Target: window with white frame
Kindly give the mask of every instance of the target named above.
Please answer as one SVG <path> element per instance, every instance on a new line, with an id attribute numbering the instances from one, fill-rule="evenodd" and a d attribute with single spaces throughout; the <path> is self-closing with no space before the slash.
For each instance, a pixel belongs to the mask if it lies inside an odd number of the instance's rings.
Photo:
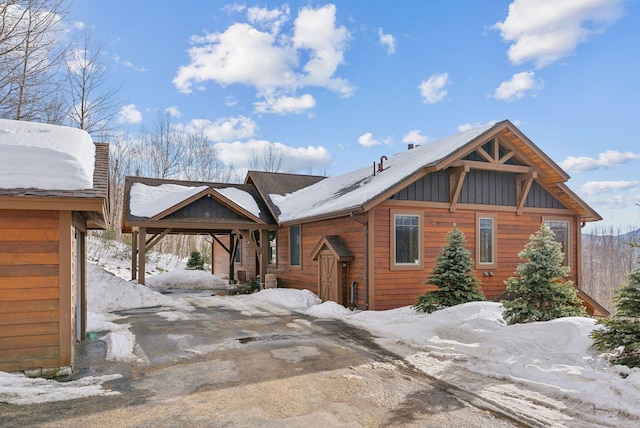
<path id="1" fill-rule="evenodd" d="M 478 213 L 476 216 L 476 262 L 479 269 L 493 269 L 497 268 L 496 235 L 496 226 L 497 220 L 496 215 L 492 214 Z"/>
<path id="2" fill-rule="evenodd" d="M 406 212 L 393 212 L 392 235 L 392 255 L 393 266 L 403 268 L 401 267 L 413 268 L 422 266 L 421 252 L 422 244 L 422 237 L 421 214 Z"/>

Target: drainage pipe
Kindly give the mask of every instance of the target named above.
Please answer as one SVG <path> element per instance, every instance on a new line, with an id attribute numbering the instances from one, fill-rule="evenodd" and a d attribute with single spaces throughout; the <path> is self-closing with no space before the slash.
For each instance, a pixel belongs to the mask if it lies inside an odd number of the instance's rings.
<path id="1" fill-rule="evenodd" d="M 364 226 L 364 277 L 365 309 L 368 310 L 369 308 L 369 271 L 368 273 L 369 265 L 369 233 L 368 222 L 357 217 L 356 217 L 354 212 L 350 212 L 350 218 Z"/>

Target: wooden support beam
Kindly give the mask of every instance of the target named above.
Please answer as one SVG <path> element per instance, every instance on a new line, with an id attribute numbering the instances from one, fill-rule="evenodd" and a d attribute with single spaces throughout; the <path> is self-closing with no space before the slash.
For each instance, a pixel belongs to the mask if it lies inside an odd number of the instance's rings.
<path id="1" fill-rule="evenodd" d="M 227 248 L 225 244 L 218 239 L 215 235 L 211 234 L 212 237 L 228 254 L 232 251 L 228 248 Z"/>
<path id="2" fill-rule="evenodd" d="M 454 162 L 452 166 L 457 167 L 467 167 L 472 169 L 508 172 L 523 174 L 525 174 L 533 172 L 533 168 L 528 166 L 515 165 L 499 163 L 493 163 L 473 161 L 461 160 L 461 161 Z"/>
<path id="3" fill-rule="evenodd" d="M 478 147 L 476 151 L 478 154 L 488 162 L 492 163 L 496 161 L 481 147 Z"/>
<path id="4" fill-rule="evenodd" d="M 517 215 L 521 215 L 525 203 L 529 192 L 533 182 L 536 177 L 537 179 L 537 173 L 533 171 L 527 174 L 521 174 L 516 176 L 517 203 L 516 211 Z"/>
<path id="5" fill-rule="evenodd" d="M 257 253 L 258 257 L 259 267 L 260 281 L 264 282 L 266 277 L 267 271 L 268 262 L 269 232 L 266 230 L 259 230 L 259 237 L 260 245 L 258 245 Z"/>
<path id="6" fill-rule="evenodd" d="M 506 163 L 506 162 L 514 156 L 515 156 L 516 152 L 515 151 L 511 151 L 507 153 L 501 158 L 500 158 L 498 162 L 502 164 Z"/>
<path id="7" fill-rule="evenodd" d="M 145 251 L 149 251 L 164 237 L 174 229 L 165 229 L 164 231 L 157 235 L 156 235 L 151 239 L 149 241 L 145 247 Z"/>
<path id="8" fill-rule="evenodd" d="M 229 253 L 229 280 L 235 280 L 235 266 L 234 264 L 235 260 L 235 256 L 237 248 L 235 240 L 235 237 L 233 233 L 229 233 L 229 243 L 231 251 Z"/>
<path id="9" fill-rule="evenodd" d="M 451 177 L 452 183 L 451 187 L 453 190 L 450 197 L 450 204 L 449 208 L 450 212 L 454 212 L 456 208 L 457 203 L 466 175 L 470 170 L 466 165 L 462 167 L 458 167 L 453 169 Z"/>

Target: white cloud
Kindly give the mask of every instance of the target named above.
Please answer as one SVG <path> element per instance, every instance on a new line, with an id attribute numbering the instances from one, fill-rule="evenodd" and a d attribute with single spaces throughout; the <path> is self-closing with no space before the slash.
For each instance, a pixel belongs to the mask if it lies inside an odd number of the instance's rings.
<path id="1" fill-rule="evenodd" d="M 640 181 L 592 181 L 584 184 L 581 188 L 581 193 L 588 195 L 593 195 L 608 192 L 617 191 L 628 190 L 640 187 Z"/>
<path id="2" fill-rule="evenodd" d="M 511 43 L 508 52 L 509 60 L 514 64 L 520 64 L 530 61 L 534 63 L 536 67 L 541 68 L 573 53 L 579 43 L 587 41 L 592 35 L 601 33 L 621 16 L 623 0 L 515 0 L 510 4 L 508 14 L 504 21 L 496 23 L 493 28 L 499 30 L 504 41 Z"/>
<path id="3" fill-rule="evenodd" d="M 494 97 L 499 100 L 507 101 L 511 101 L 522 98 L 526 95 L 528 91 L 534 91 L 542 88 L 543 85 L 541 81 L 536 81 L 534 71 L 530 71 L 528 72 L 522 72 L 514 74 L 511 80 L 502 82 L 499 87 L 495 89 Z"/>
<path id="4" fill-rule="evenodd" d="M 282 156 L 283 166 L 286 171 L 297 172 L 313 170 L 322 170 L 329 166 L 331 161 L 331 156 L 328 150 L 321 146 L 291 147 L 278 142 L 272 142 L 264 140 L 250 140 L 246 142 L 241 142 L 219 143 L 215 145 L 221 159 L 225 164 L 240 168 L 245 169 L 250 167 L 251 156 L 256 153 L 267 153 L 270 151 L 278 155 Z"/>
<path id="5" fill-rule="evenodd" d="M 177 118 L 181 117 L 181 113 L 177 106 L 170 106 L 165 109 L 164 112 L 168 114 L 172 117 Z"/>
<path id="6" fill-rule="evenodd" d="M 289 18 L 289 8 L 274 9 L 248 8 L 248 23 L 234 23 L 223 32 L 191 37 L 193 45 L 189 51 L 189 64 L 180 67 L 172 82 L 179 91 L 189 93 L 201 87 L 204 82 L 212 81 L 224 86 L 236 83 L 255 87 L 258 96 L 281 96 L 294 94 L 296 90 L 306 86 L 316 86 L 334 91 L 345 97 L 353 94 L 353 89 L 348 81 L 334 75 L 339 65 L 343 63 L 349 33 L 345 27 L 336 25 L 336 8 L 333 4 L 317 8 L 304 7 L 299 11 L 289 34 L 280 31 Z M 262 31 L 255 26 L 269 27 L 269 32 Z"/>
<path id="7" fill-rule="evenodd" d="M 378 140 L 374 139 L 371 132 L 367 132 L 358 138 L 358 144 L 368 148 L 371 147 L 384 144 L 391 144 L 392 142 L 391 138 L 386 138 L 382 140 Z"/>
<path id="8" fill-rule="evenodd" d="M 427 136 L 422 135 L 420 130 L 410 130 L 403 138 L 402 142 L 407 143 L 415 144 L 418 145 L 426 143 L 429 139 Z"/>
<path id="9" fill-rule="evenodd" d="M 640 160 L 640 153 L 624 152 L 624 153 L 614 150 L 608 150 L 599 154 L 597 159 L 583 156 L 579 157 L 570 156 L 560 163 L 560 166 L 568 172 L 582 172 L 594 170 L 600 168 L 609 168 L 620 165 L 627 162 L 635 160 Z"/>
<path id="10" fill-rule="evenodd" d="M 267 29 L 272 33 L 275 34 L 279 33 L 281 26 L 289 20 L 290 10 L 289 6 L 285 4 L 281 9 L 269 9 L 258 7 L 251 7 L 247 9 L 247 19 L 252 23 Z"/>
<path id="11" fill-rule="evenodd" d="M 449 83 L 448 73 L 444 73 L 440 74 L 434 74 L 429 79 L 422 82 L 419 86 L 419 88 L 425 104 L 433 104 L 442 101 L 446 96 L 448 92 L 445 86 Z"/>
<path id="12" fill-rule="evenodd" d="M 381 45 L 386 47 L 387 49 L 387 53 L 390 55 L 395 53 L 396 51 L 396 40 L 394 36 L 390 34 L 384 34 L 382 28 L 379 28 L 378 32 L 379 36 L 379 40 Z"/>
<path id="13" fill-rule="evenodd" d="M 249 138 L 254 136 L 258 125 L 250 118 L 242 116 L 236 117 L 220 118 L 213 122 L 206 119 L 193 119 L 186 128 L 190 129 L 204 129 L 204 132 L 208 139 L 214 142 L 232 141 L 232 140 Z"/>
<path id="14" fill-rule="evenodd" d="M 493 120 L 492 120 L 485 123 L 476 123 L 472 124 L 470 123 L 463 124 L 458 126 L 458 131 L 460 132 L 464 132 L 474 128 L 490 125 L 497 123 L 497 121 Z M 515 124 L 514 125 L 518 126 L 519 122 L 517 121 L 513 121 L 511 122 Z"/>
<path id="15" fill-rule="evenodd" d="M 76 21 L 74 22 L 73 23 L 73 27 L 76 29 L 81 31 L 85 29 L 86 25 L 84 22 L 80 21 Z"/>
<path id="16" fill-rule="evenodd" d="M 281 115 L 289 113 L 299 114 L 313 108 L 316 103 L 314 97 L 309 94 L 305 94 L 299 97 L 290 96 L 272 97 L 265 97 L 265 101 L 253 103 L 257 112 L 262 113 L 276 113 Z"/>
<path id="17" fill-rule="evenodd" d="M 135 104 L 130 104 L 122 107 L 119 112 L 117 116 L 117 123 L 122 123 L 137 124 L 142 121 L 142 113 L 136 108 Z"/>
<path id="18" fill-rule="evenodd" d="M 117 55 L 113 55 L 113 60 L 118 64 L 132 69 L 136 71 L 143 72 L 149 71 L 146 68 L 142 67 L 135 66 L 131 61 L 121 59 L 121 57 Z"/>

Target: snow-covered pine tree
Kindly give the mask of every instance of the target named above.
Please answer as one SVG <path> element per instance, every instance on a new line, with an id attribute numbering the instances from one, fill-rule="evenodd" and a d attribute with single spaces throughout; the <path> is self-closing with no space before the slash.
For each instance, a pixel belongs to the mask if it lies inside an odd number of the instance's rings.
<path id="1" fill-rule="evenodd" d="M 603 351 L 619 350 L 611 360 L 613 364 L 627 365 L 629 367 L 640 367 L 640 268 L 637 269 L 628 275 L 628 280 L 615 291 L 614 300 L 616 311 L 615 315 L 610 318 L 599 320 L 596 324 L 604 325 L 603 329 L 594 330 L 591 335 L 594 340 L 594 347 Z"/>
<path id="2" fill-rule="evenodd" d="M 201 255 L 199 251 L 192 251 L 186 265 L 186 268 L 190 270 L 204 270 L 204 260 Z"/>
<path id="3" fill-rule="evenodd" d="M 480 283 L 476 278 L 472 266 L 472 262 L 469 251 L 463 247 L 466 241 L 464 234 L 454 226 L 447 236 L 447 244 L 443 246 L 430 275 L 425 283 L 437 286 L 438 290 L 430 291 L 418 297 L 414 309 L 429 313 L 444 307 L 449 307 L 468 302 L 485 300 L 484 296 L 479 287 Z"/>
<path id="4" fill-rule="evenodd" d="M 511 277 L 505 282 L 507 293 L 515 297 L 511 300 L 502 301 L 505 310 L 503 314 L 504 318 L 509 324 L 539 321 L 545 321 L 568 316 L 587 316 L 586 310 L 577 296 L 577 291 L 572 282 L 564 280 L 568 275 L 570 268 L 562 264 L 564 256 L 561 250 L 561 244 L 554 240 L 555 234 L 543 223 L 537 232 L 531 236 L 523 251 L 517 255 L 522 259 L 528 259 L 528 262 L 519 264 L 515 272 L 518 277 Z"/>

